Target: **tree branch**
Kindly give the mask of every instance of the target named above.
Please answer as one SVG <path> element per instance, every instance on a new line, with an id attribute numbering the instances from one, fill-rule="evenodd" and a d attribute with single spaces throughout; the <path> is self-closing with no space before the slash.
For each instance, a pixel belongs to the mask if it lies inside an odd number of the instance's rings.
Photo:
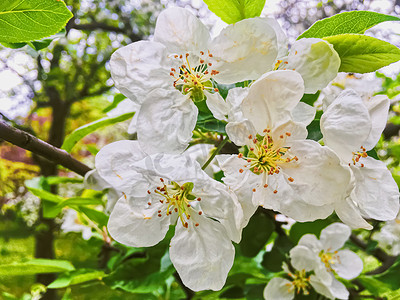
<path id="1" fill-rule="evenodd" d="M 13 127 L 4 122 L 0 120 L 0 139 L 4 139 L 4 140 L 22 148 L 28 150 L 49 160 L 57 164 L 59 164 L 82 176 L 84 176 L 87 172 L 91 170 L 88 166 L 84 164 L 73 158 L 70 154 L 65 151 L 51 145 L 35 137 L 28 133 Z"/>

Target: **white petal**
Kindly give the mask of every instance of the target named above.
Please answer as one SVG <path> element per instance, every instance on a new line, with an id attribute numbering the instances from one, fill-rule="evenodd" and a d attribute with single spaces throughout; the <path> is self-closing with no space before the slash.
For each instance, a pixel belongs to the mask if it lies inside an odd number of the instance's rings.
<path id="1" fill-rule="evenodd" d="M 288 176 L 292 177 L 294 180 L 291 186 L 306 202 L 312 205 L 321 205 L 332 204 L 345 196 L 346 189 L 351 179 L 350 173 L 348 168 L 341 165 L 338 157 L 328 147 L 324 147 L 312 140 L 306 140 L 302 141 L 294 141 L 290 144 L 291 148 L 290 153 L 298 157 L 298 162 L 292 162 L 286 163 L 281 166 L 284 173 Z"/>
<path id="2" fill-rule="evenodd" d="M 277 57 L 279 59 L 287 55 L 288 53 L 288 40 L 285 34 L 277 20 L 273 18 L 265 18 L 266 21 L 275 31 L 277 39 L 278 52 Z"/>
<path id="3" fill-rule="evenodd" d="M 371 131 L 366 142 L 362 145 L 368 150 L 372 149 L 376 145 L 379 140 L 382 133 L 387 123 L 388 114 L 390 103 L 390 101 L 388 97 L 384 95 L 377 95 L 377 96 L 370 98 L 364 102 L 369 112 L 371 120 L 372 126 Z"/>
<path id="4" fill-rule="evenodd" d="M 309 105 L 303 102 L 299 102 L 296 106 L 292 112 L 293 117 L 293 121 L 302 123 L 306 126 L 308 126 L 314 119 L 316 112 L 316 111 L 315 107 Z"/>
<path id="5" fill-rule="evenodd" d="M 197 119 L 198 109 L 193 103 L 187 95 L 182 95 L 178 90 L 170 90 L 156 89 L 146 97 L 145 101 L 142 105 L 138 114 L 138 120 L 137 124 L 138 138 L 139 142 L 144 150 L 148 153 L 155 153 L 162 152 L 166 153 L 181 152 L 186 148 L 192 136 L 192 132 L 195 126 Z"/>
<path id="6" fill-rule="evenodd" d="M 363 268 L 363 263 L 361 259 L 358 255 L 351 251 L 347 249 L 340 251 L 336 254 L 338 258 L 338 263 L 331 264 L 332 269 L 334 269 L 338 276 L 348 280 L 355 278 L 362 272 Z"/>
<path id="7" fill-rule="evenodd" d="M 201 198 L 200 206 L 206 216 L 219 221 L 225 228 L 230 239 L 239 244 L 241 237 L 241 232 L 243 220 L 243 211 L 239 202 L 235 194 L 231 191 L 225 185 L 210 178 L 205 179 L 207 180 L 199 180 L 194 182 L 193 194 L 197 197 Z"/>
<path id="8" fill-rule="evenodd" d="M 222 97 L 218 92 L 214 93 L 211 93 L 206 91 L 205 94 L 207 98 L 206 101 L 207 106 L 210 110 L 215 118 L 219 120 L 223 120 L 227 121 L 226 115 L 227 117 L 228 113 L 228 105 Z"/>
<path id="9" fill-rule="evenodd" d="M 132 208 L 122 196 L 115 206 L 110 216 L 108 224 L 108 230 L 111 236 L 117 241 L 122 244 L 134 247 L 149 247 L 154 245 L 163 239 L 169 228 L 170 220 L 164 213 L 161 218 L 157 216 L 160 208 L 155 206 L 145 210 L 143 202 L 143 210 L 132 210 Z M 133 203 L 138 199 L 132 199 Z"/>
<path id="10" fill-rule="evenodd" d="M 351 229 L 347 225 L 340 223 L 333 223 L 322 230 L 320 236 L 320 240 L 323 245 L 325 251 L 331 252 L 335 251 L 344 246 L 345 242 L 349 239 L 351 233 Z"/>
<path id="11" fill-rule="evenodd" d="M 183 54 L 188 52 L 204 50 L 207 49 L 210 38 L 209 32 L 205 25 L 196 17 L 189 10 L 177 7 L 175 7 L 166 9 L 159 14 L 156 24 L 154 35 L 154 40 L 165 45 L 170 53 L 178 53 Z"/>
<path id="12" fill-rule="evenodd" d="M 288 280 L 283 278 L 277 277 L 275 277 L 270 280 L 264 290 L 264 299 L 267 300 L 289 300 L 294 299 L 295 294 L 294 289 L 292 283 Z"/>
<path id="13" fill-rule="evenodd" d="M 277 43 L 275 30 L 269 24 L 269 22 L 261 18 L 253 18 L 243 20 L 228 26 L 212 41 L 210 49 L 214 59 L 213 69 L 221 72 L 214 77 L 217 82 L 227 84 L 234 83 L 246 80 L 255 80 L 267 71 L 272 70 L 277 54 Z"/>
<path id="14" fill-rule="evenodd" d="M 305 93 L 312 94 L 325 87 L 336 77 L 340 66 L 340 60 L 339 56 L 331 44 L 321 39 L 311 38 L 305 38 L 298 40 L 294 43 L 286 60 L 287 64 L 283 63 L 283 67 L 289 70 L 293 69 L 300 73 L 304 79 Z"/>
<path id="15" fill-rule="evenodd" d="M 291 119 L 291 112 L 299 102 L 303 95 L 303 81 L 299 73 L 292 71 L 274 71 L 266 74 L 260 79 L 253 83 L 246 98 L 243 100 L 242 107 L 244 117 L 252 122 L 258 133 L 262 133 L 264 129 L 269 128 L 271 129 L 277 125 L 284 123 Z"/>
<path id="16" fill-rule="evenodd" d="M 95 163 L 96 168 L 100 176 L 116 189 L 129 194 L 132 189 L 136 179 L 142 176 L 131 169 L 130 164 L 134 163 L 144 158 L 147 155 L 142 150 L 137 141 L 126 141 L 118 141 L 107 145 L 100 150 L 96 156 Z"/>
<path id="17" fill-rule="evenodd" d="M 112 54 L 110 62 L 110 71 L 115 84 L 119 91 L 133 101 L 139 104 L 143 103 L 145 96 L 151 91 L 156 88 L 173 89 L 173 82 L 170 75 L 171 62 L 168 58 L 165 46 L 159 43 L 147 41 L 139 41 L 119 49 Z"/>
<path id="18" fill-rule="evenodd" d="M 313 250 L 315 252 L 313 253 L 319 254 L 319 253 L 323 248 L 323 247 L 321 243 L 314 234 L 306 234 L 302 236 L 298 243 L 298 245 L 301 245 Z"/>
<path id="19" fill-rule="evenodd" d="M 204 217 L 197 216 L 193 216 L 193 221 L 199 223 L 199 227 L 191 226 L 185 228 L 178 222 L 174 236 L 171 241 L 170 248 L 170 258 L 173 264 L 180 276 L 184 285 L 194 291 L 207 290 L 205 289 L 219 290 L 224 286 L 228 273 L 233 264 L 234 256 L 234 248 L 223 227 L 220 223 Z"/>
<path id="20" fill-rule="evenodd" d="M 369 223 L 365 221 L 361 215 L 359 210 L 354 204 L 350 197 L 347 197 L 335 202 L 335 209 L 336 213 L 340 219 L 340 220 L 354 229 L 358 228 L 362 228 L 367 229 L 369 230 L 373 228 Z"/>
<path id="21" fill-rule="evenodd" d="M 315 268 L 318 264 L 319 262 L 319 258 L 314 251 L 305 246 L 299 245 L 297 246 L 296 246 L 290 250 L 290 257 L 292 266 L 296 269 L 300 271 L 304 269 L 304 270 L 308 272 Z"/>
<path id="22" fill-rule="evenodd" d="M 106 181 L 102 178 L 96 169 L 93 169 L 85 174 L 84 180 L 84 184 L 85 188 L 100 191 L 111 187 L 111 185 Z"/>
<path id="23" fill-rule="evenodd" d="M 224 172 L 225 177 L 223 179 L 224 183 L 235 193 L 241 206 L 243 210 L 243 220 L 242 227 L 245 227 L 248 223 L 251 217 L 255 212 L 258 206 L 258 205 L 253 204 L 252 199 L 253 192 L 252 189 L 259 186 L 260 179 L 259 176 L 253 173 L 245 168 L 246 161 L 237 157 L 237 155 L 217 155 L 216 157 L 219 164 L 221 168 Z M 240 168 L 241 169 L 245 170 L 241 173 L 239 172 Z"/>
<path id="24" fill-rule="evenodd" d="M 248 144 L 249 142 L 249 138 L 248 138 L 250 135 L 255 136 L 256 132 L 251 122 L 245 119 L 246 120 L 244 120 L 240 122 L 230 122 L 226 125 L 225 129 L 228 136 L 232 142 L 238 146 L 242 146 Z"/>
<path id="25" fill-rule="evenodd" d="M 394 219 L 399 211 L 399 192 L 398 187 L 386 165 L 382 162 L 369 157 L 363 158 L 359 161 L 364 163 L 364 167 L 352 166 L 351 168 L 354 173 L 355 181 L 355 190 L 354 192 L 358 206 L 362 215 L 379 220 L 385 221 Z"/>
<path id="26" fill-rule="evenodd" d="M 311 275 L 310 282 L 310 283 L 317 293 L 318 293 L 330 299 L 336 299 L 334 298 L 343 299 L 348 299 L 349 295 L 349 293 L 345 286 L 331 275 L 332 276 L 332 280 L 331 285 L 328 286 L 326 285 L 318 279 L 315 275 Z"/>
<path id="27" fill-rule="evenodd" d="M 325 144 L 337 153 L 340 158 L 347 163 L 351 161 L 352 157 L 352 152 L 361 150 L 360 149 L 368 137 L 371 130 L 371 122 L 368 111 L 360 97 L 353 90 L 344 90 L 334 101 L 323 114 L 321 118 L 321 130 Z"/>
<path id="28" fill-rule="evenodd" d="M 245 97 L 248 95 L 249 89 L 248 87 L 244 88 L 237 87 L 239 88 L 234 88 L 230 89 L 227 96 L 226 101 L 229 107 L 228 118 L 229 122 L 240 122 L 244 120 L 243 114 L 242 110 L 241 105 Z"/>

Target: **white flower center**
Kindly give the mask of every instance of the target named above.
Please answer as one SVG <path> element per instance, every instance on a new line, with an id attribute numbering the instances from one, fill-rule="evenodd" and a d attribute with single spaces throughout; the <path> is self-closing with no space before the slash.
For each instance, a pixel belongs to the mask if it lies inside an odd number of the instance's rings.
<path id="1" fill-rule="evenodd" d="M 201 197 L 197 197 L 192 194 L 193 187 L 193 183 L 189 182 L 180 185 L 172 180 L 170 184 L 165 184 L 164 179 L 160 178 L 162 184 L 155 189 L 154 193 L 161 196 L 160 202 L 166 206 L 165 212 L 168 217 L 174 213 L 178 213 L 179 218 L 186 229 L 189 226 L 188 221 L 191 217 L 191 213 L 197 213 L 202 216 L 202 211 L 197 211 L 193 209 L 192 205 L 194 201 L 201 201 Z M 162 210 L 158 210 L 158 217 L 162 217 Z M 200 224 L 195 223 L 196 228 Z M 150 201 L 147 205 L 151 205 Z M 149 195 L 152 192 L 148 191 Z"/>
<path id="2" fill-rule="evenodd" d="M 210 52 L 207 56 L 203 51 L 200 51 L 200 56 L 194 55 L 192 56 L 198 57 L 198 62 L 193 66 L 190 64 L 189 59 L 190 54 L 188 52 L 184 55 L 174 55 L 173 58 L 177 59 L 179 63 L 179 67 L 175 68 L 171 68 L 170 76 L 174 77 L 173 86 L 179 90 L 184 94 L 190 94 L 193 101 L 201 101 L 205 99 L 204 92 L 205 90 L 218 92 L 218 89 L 213 87 L 212 76 L 217 75 L 219 72 L 215 70 L 210 70 L 212 63 L 207 61 L 212 55 Z"/>

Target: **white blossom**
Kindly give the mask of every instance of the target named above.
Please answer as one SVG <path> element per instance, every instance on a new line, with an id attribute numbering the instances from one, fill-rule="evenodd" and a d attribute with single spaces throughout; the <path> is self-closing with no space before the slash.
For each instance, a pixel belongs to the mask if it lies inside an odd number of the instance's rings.
<path id="1" fill-rule="evenodd" d="M 345 90 L 328 107 L 321 118 L 321 130 L 325 145 L 332 149 L 339 157 L 343 164 L 348 166 L 352 174 L 352 183 L 347 186 L 338 186 L 338 188 L 344 188 L 348 191 L 346 197 L 335 203 L 335 210 L 342 221 L 354 228 L 373 228 L 363 218 L 371 218 L 384 221 L 394 219 L 399 209 L 399 190 L 390 172 L 384 163 L 368 156 L 367 151 L 372 149 L 377 143 L 386 124 L 389 106 L 389 99 L 385 96 L 379 95 L 364 101 L 353 90 Z"/>
<path id="2" fill-rule="evenodd" d="M 125 195 L 119 199 L 110 216 L 108 227 L 111 236 L 119 242 L 129 246 L 138 247 L 146 247 L 155 245 L 163 239 L 170 226 L 176 224 L 174 236 L 171 241 L 169 252 L 171 260 L 185 285 L 191 289 L 197 291 L 207 289 L 218 290 L 222 288 L 234 260 L 234 248 L 231 241 L 239 242 L 241 237 L 240 225 L 243 217 L 240 205 L 235 196 L 225 185 L 212 179 L 201 169 L 199 164 L 185 155 L 161 154 L 146 155 L 141 149 L 137 141 L 121 141 L 109 145 L 101 149 L 96 158 L 96 167 L 100 175 Z"/>
<path id="3" fill-rule="evenodd" d="M 344 196 L 346 190 L 336 188 L 348 184 L 350 180 L 350 172 L 340 165 L 340 161 L 330 149 L 310 140 L 306 140 L 307 134 L 306 126 L 313 118 L 313 114 L 309 115 L 309 110 L 299 103 L 304 91 L 303 81 L 298 72 L 279 70 L 270 72 L 252 84 L 250 88 L 230 90 L 227 100 L 230 106 L 229 121 L 226 130 L 229 137 L 238 146 L 247 146 L 248 151 L 238 155 L 221 155 L 217 157 L 225 176 L 224 181 L 237 195 L 243 207 L 245 219 L 244 227 L 258 205 L 278 211 L 298 221 L 310 221 L 320 218 L 325 218 L 333 212 L 333 203 Z M 301 113 L 291 113 L 297 110 L 307 112 L 306 117 L 300 118 Z"/>

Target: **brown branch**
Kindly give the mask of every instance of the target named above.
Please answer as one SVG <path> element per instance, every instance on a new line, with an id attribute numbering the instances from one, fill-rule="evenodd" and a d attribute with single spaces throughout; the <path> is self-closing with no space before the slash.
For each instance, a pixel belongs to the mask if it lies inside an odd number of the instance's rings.
<path id="1" fill-rule="evenodd" d="M 28 133 L 13 127 L 4 122 L 0 120 L 0 139 L 4 139 L 4 140 L 22 148 L 28 150 L 49 160 L 57 164 L 59 164 L 82 176 L 84 176 L 87 172 L 91 170 L 88 166 L 84 164 L 73 158 L 70 154 L 65 151 L 51 145 L 35 137 Z"/>

